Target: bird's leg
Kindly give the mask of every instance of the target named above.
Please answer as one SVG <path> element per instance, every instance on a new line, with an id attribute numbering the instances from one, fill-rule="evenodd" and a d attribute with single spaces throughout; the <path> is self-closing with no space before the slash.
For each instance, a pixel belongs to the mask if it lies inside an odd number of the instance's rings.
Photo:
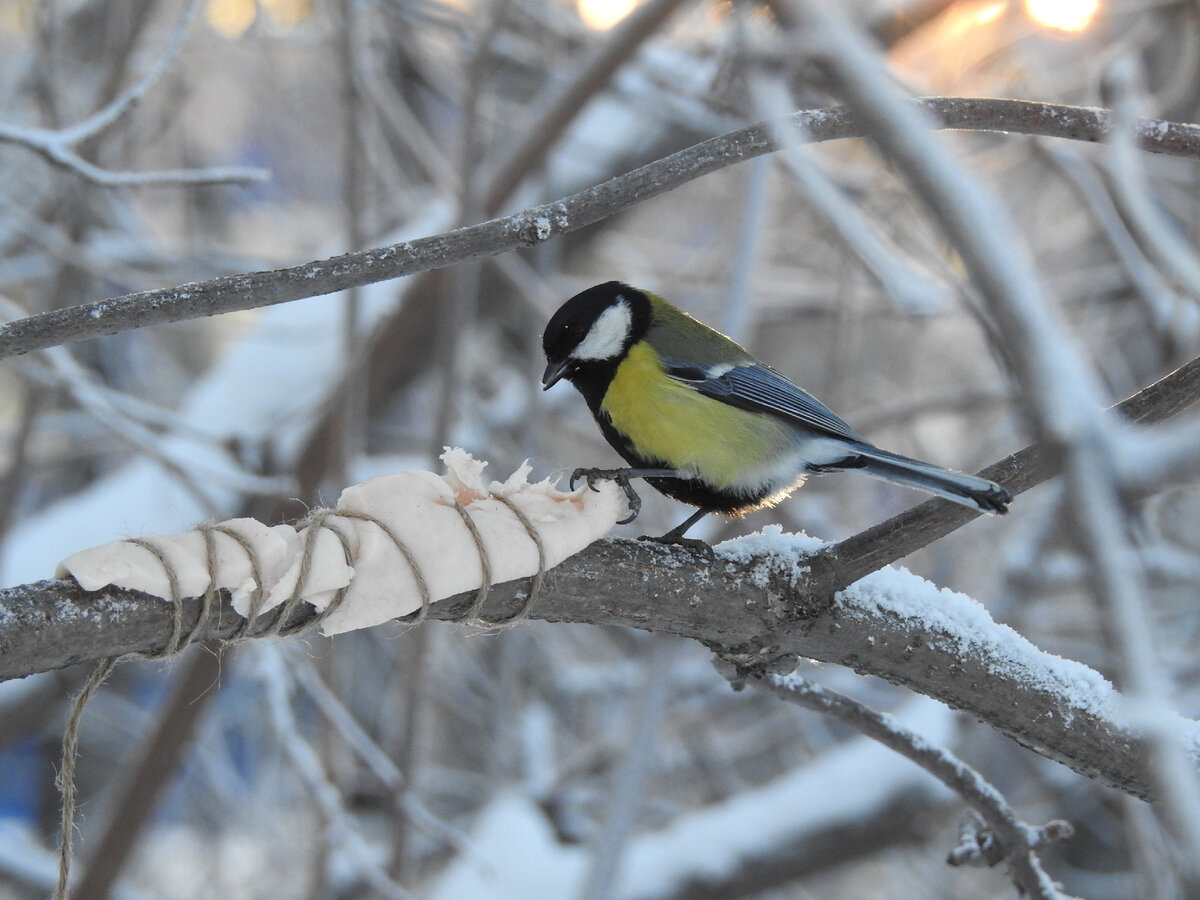
<path id="1" fill-rule="evenodd" d="M 598 480 L 611 480 L 619 485 L 627 497 L 631 512 L 630 516 L 616 524 L 626 524 L 634 520 L 640 511 L 642 501 L 630 483 L 631 478 L 680 478 L 687 477 L 672 469 L 624 468 L 617 469 L 579 468 L 572 473 L 569 483 L 572 490 L 579 479 L 585 479 L 590 489 L 596 490 L 594 482 Z M 709 513 L 708 509 L 700 508 L 678 526 L 660 537 L 642 535 L 638 539 L 663 544 L 684 546 L 712 558 L 713 552 L 711 546 L 701 540 L 683 537 L 687 530 Z"/>
<path id="2" fill-rule="evenodd" d="M 630 515 L 616 524 L 626 524 L 636 519 L 641 507 L 641 500 L 630 483 L 631 478 L 664 477 L 680 477 L 676 471 L 671 469 L 647 469 L 625 468 L 618 469 L 576 468 L 569 479 L 569 487 L 574 490 L 575 482 L 584 477 L 590 490 L 597 490 L 594 483 L 598 480 L 611 480 L 621 487 L 627 498 L 630 509 Z"/>
<path id="3" fill-rule="evenodd" d="M 679 525 L 656 540 L 668 543 L 674 543 L 682 540 L 685 533 L 694 525 L 710 512 L 711 510 L 704 508 L 700 508 Z"/>
<path id="4" fill-rule="evenodd" d="M 678 526 L 660 537 L 642 536 L 639 540 L 646 540 L 664 544 L 685 546 L 711 557 L 713 552 L 711 546 L 702 540 L 683 537 L 690 528 L 711 511 L 705 508 L 700 508 Z"/>

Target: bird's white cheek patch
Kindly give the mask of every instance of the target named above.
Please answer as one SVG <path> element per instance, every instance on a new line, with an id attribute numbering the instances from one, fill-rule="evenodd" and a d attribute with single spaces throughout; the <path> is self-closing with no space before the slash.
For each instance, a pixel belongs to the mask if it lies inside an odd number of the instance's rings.
<path id="1" fill-rule="evenodd" d="M 631 309 L 625 300 L 620 300 L 602 313 L 595 321 L 585 337 L 571 354 L 574 358 L 582 360 L 602 360 L 614 358 L 620 353 L 631 329 L 632 319 Z"/>

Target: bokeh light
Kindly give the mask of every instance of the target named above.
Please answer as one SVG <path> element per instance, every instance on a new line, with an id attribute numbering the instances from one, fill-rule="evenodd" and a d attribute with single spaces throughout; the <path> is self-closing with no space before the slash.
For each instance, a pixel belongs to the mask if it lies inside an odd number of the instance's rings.
<path id="1" fill-rule="evenodd" d="M 1005 11 L 1008 5 L 1006 0 L 998 0 L 998 2 L 993 3 L 978 9 L 975 16 L 976 24 L 986 24 L 999 18 Z"/>
<path id="2" fill-rule="evenodd" d="M 205 18 L 211 27 L 225 37 L 234 38 L 240 37 L 253 23 L 257 16 L 257 6 L 254 0 L 209 0 L 205 12 Z"/>
<path id="3" fill-rule="evenodd" d="M 1025 0 L 1026 11 L 1035 21 L 1046 27 L 1068 32 L 1075 32 L 1083 30 L 1091 23 L 1099 8 L 1099 0 Z"/>
<path id="4" fill-rule="evenodd" d="M 628 15 L 636 5 L 636 0 L 579 0 L 578 11 L 581 18 L 588 27 L 597 30 L 608 30 Z"/>

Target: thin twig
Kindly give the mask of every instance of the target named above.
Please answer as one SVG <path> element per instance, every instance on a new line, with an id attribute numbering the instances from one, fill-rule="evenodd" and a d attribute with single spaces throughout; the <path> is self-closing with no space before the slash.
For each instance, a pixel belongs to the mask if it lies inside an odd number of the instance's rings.
<path id="1" fill-rule="evenodd" d="M 645 801 L 647 784 L 655 769 L 655 748 L 669 689 L 668 665 L 673 647 L 652 637 L 643 660 L 645 688 L 631 696 L 629 705 L 630 719 L 626 741 L 618 763 L 612 768 L 602 829 L 593 841 L 587 872 L 578 895 L 581 900 L 604 900 L 613 896 L 623 854 L 634 835 L 637 816 Z"/>
<path id="2" fill-rule="evenodd" d="M 367 54 L 357 39 L 359 19 L 356 0 L 342 0 L 339 11 L 341 17 L 337 47 L 343 83 L 343 125 L 345 136 L 342 151 L 343 196 L 342 200 L 344 233 L 347 244 L 352 250 L 360 249 L 365 242 L 364 229 L 365 206 L 364 188 L 368 158 L 362 150 L 362 137 L 365 132 L 365 110 L 359 61 Z M 324 474 L 335 484 L 349 482 L 348 472 L 366 445 L 368 394 L 362 332 L 362 298 L 358 287 L 346 291 L 342 299 L 341 343 L 343 374 L 334 386 L 336 426 L 330 430 L 333 437 L 333 463 Z"/>
<path id="3" fill-rule="evenodd" d="M 777 149 L 772 139 L 772 124 L 762 123 L 713 138 L 579 193 L 514 214 L 427 237 L 284 268 L 231 275 L 166 289 L 141 292 L 38 314 L 0 327 L 0 359 L 51 346 L 135 330 L 147 326 L 278 304 L 440 268 L 532 245 L 579 230 L 710 173 Z M 1013 132 L 1094 142 L 1105 139 L 1112 119 L 1108 111 L 1013 100 L 956 98 L 928 98 L 909 102 L 929 115 L 935 128 Z M 1137 127 L 1139 146 L 1148 151 L 1200 159 L 1200 125 L 1141 120 Z M 801 127 L 812 142 L 864 136 L 866 129 L 847 109 L 804 110 L 789 117 L 788 127 Z"/>
<path id="4" fill-rule="evenodd" d="M 952 298 L 948 286 L 919 271 L 885 239 L 860 206 L 849 200 L 800 145 L 805 142 L 802 134 L 782 129 L 775 134 L 783 162 L 816 210 L 820 212 L 835 234 L 883 289 L 886 295 L 902 310 L 911 314 L 929 314 L 948 306 Z M 751 82 L 751 93 L 756 97 L 758 114 L 768 114 L 774 123 L 787 121 L 780 114 L 794 106 L 783 79 L 758 78 Z"/>
<path id="5" fill-rule="evenodd" d="M 474 37 L 474 46 L 468 57 L 459 105 L 462 118 L 458 136 L 456 193 L 457 205 L 456 225 L 462 226 L 478 220 L 483 216 L 481 196 L 485 188 L 478 174 L 484 143 L 484 100 L 487 94 L 495 44 L 510 10 L 512 0 L 492 0 L 484 14 L 473 18 L 482 21 Z M 475 320 L 478 308 L 482 271 L 480 261 L 472 261 L 455 269 L 449 277 L 448 303 L 439 308 L 434 332 L 433 365 L 438 383 L 434 422 L 428 445 L 429 459 L 436 459 L 446 445 L 458 411 L 459 389 L 464 373 L 464 341 Z"/>
<path id="6" fill-rule="evenodd" d="M 612 31 L 606 42 L 565 86 L 553 88 L 554 92 L 532 121 L 516 129 L 516 133 L 524 136 L 497 167 L 489 181 L 483 204 L 486 213 L 493 214 L 501 208 L 526 175 L 540 167 L 549 150 L 590 99 L 608 85 L 616 72 L 662 25 L 681 4 L 682 0 L 650 0 L 641 5 Z"/>
<path id="7" fill-rule="evenodd" d="M 323 679 L 307 655 L 284 650 L 295 680 L 343 740 L 389 791 L 402 792 L 406 783 L 403 771 L 367 732 Z M 470 847 L 465 835 L 429 812 L 415 797 L 405 793 L 399 806 L 409 820 L 420 827 L 427 836 L 440 839 L 460 853 L 470 853 Z"/>
<path id="8" fill-rule="evenodd" d="M 1112 129 L 1106 141 L 1105 163 L 1114 200 L 1130 230 L 1136 237 L 1139 245 L 1186 295 L 1200 299 L 1200 262 L 1185 236 L 1155 201 L 1153 188 L 1137 154 L 1135 105 L 1137 101 L 1133 84 L 1135 80 L 1129 60 L 1119 60 L 1109 68 L 1106 79 L 1114 95 Z"/>
<path id="9" fill-rule="evenodd" d="M 411 900 L 412 896 L 404 887 L 396 882 L 379 866 L 377 858 L 344 803 L 339 789 L 330 781 L 314 748 L 302 735 L 292 708 L 293 679 L 280 648 L 269 643 L 257 645 L 255 659 L 264 692 L 268 716 L 280 745 L 290 762 L 292 770 L 308 790 L 324 818 L 325 837 L 331 848 L 336 847 L 354 867 L 354 872 L 381 896 L 393 900 Z"/>
<path id="10" fill-rule="evenodd" d="M 270 179 L 269 171 L 254 167 L 228 166 L 178 170 L 163 170 L 148 172 L 112 171 L 101 168 L 81 157 L 76 150 L 79 144 L 95 137 L 114 124 L 150 91 L 175 59 L 202 0 L 189 0 L 185 12 L 156 61 L 140 79 L 99 110 L 76 124 L 57 129 L 17 125 L 0 121 L 0 141 L 18 144 L 38 153 L 52 163 L 70 170 L 94 184 L 105 187 L 260 182 Z"/>
<path id="11" fill-rule="evenodd" d="M 1046 875 L 1034 851 L 1049 840 L 1068 837 L 1072 831 L 1063 823 L 1054 823 L 1054 828 L 1036 828 L 1021 822 L 1000 792 L 971 767 L 945 749 L 932 745 L 885 713 L 878 712 L 850 697 L 808 681 L 794 674 L 756 679 L 755 684 L 788 701 L 812 710 L 833 716 L 916 763 L 958 794 L 982 816 L 1001 845 L 1001 854 L 1009 863 L 1014 881 L 1020 890 L 1036 900 L 1071 900 Z"/>
<path id="12" fill-rule="evenodd" d="M 181 50 L 184 40 L 199 9 L 203 4 L 202 0 L 188 0 L 185 10 L 155 62 L 137 81 L 102 108 L 77 124 L 62 129 L 57 132 L 65 143 L 73 145 L 96 136 L 114 124 L 148 93 L 168 69 Z"/>

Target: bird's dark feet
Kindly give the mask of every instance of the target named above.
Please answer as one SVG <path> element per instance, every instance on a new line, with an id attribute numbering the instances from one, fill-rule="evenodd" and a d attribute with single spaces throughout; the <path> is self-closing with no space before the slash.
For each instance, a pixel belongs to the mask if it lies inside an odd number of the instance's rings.
<path id="1" fill-rule="evenodd" d="M 643 536 L 638 539 L 669 545 L 684 546 L 711 560 L 716 558 L 710 545 L 701 540 L 683 537 L 687 531 L 710 511 L 702 507 L 675 528 L 660 537 Z"/>
<path id="2" fill-rule="evenodd" d="M 569 486 L 573 490 L 577 481 L 582 478 L 586 480 L 589 489 L 594 491 L 598 490 L 595 485 L 596 481 L 610 480 L 616 483 L 624 492 L 629 505 L 630 513 L 628 517 L 617 522 L 617 524 L 626 524 L 633 521 L 639 513 L 642 501 L 630 483 L 631 473 L 629 469 L 576 468 L 569 479 Z"/>

